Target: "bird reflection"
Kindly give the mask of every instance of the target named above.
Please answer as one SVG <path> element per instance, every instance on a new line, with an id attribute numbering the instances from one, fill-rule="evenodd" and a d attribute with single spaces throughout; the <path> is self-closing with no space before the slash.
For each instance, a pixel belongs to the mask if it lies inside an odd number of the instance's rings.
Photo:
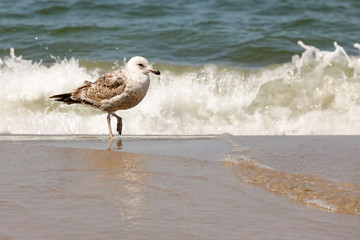
<path id="1" fill-rule="evenodd" d="M 148 172 L 144 164 L 144 155 L 119 151 L 113 150 L 115 151 L 106 151 L 98 150 L 86 151 L 82 154 L 76 154 L 81 156 L 86 169 L 91 169 L 89 175 L 92 176 L 86 183 L 90 191 L 106 201 L 105 204 L 110 204 L 116 207 L 118 216 L 122 217 L 120 222 L 132 224 L 139 220 L 143 219 L 143 211 L 146 207 L 144 199 L 144 191 L 146 184 Z M 117 139 L 113 140 L 117 142 L 117 147 L 122 146 L 122 141 Z M 109 146 L 111 150 L 111 142 Z"/>
<path id="2" fill-rule="evenodd" d="M 117 148 L 116 146 L 116 150 L 121 150 L 123 145 L 122 141 L 123 140 L 119 139 L 116 144 Z M 108 146 L 107 150 L 111 151 L 112 144 L 113 138 L 112 140 L 110 137 Z"/>

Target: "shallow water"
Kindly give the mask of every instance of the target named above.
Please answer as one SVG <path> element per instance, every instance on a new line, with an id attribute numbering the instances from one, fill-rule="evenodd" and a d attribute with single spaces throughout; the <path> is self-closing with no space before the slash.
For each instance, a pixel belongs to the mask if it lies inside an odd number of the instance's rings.
<path id="1" fill-rule="evenodd" d="M 267 170 L 275 171 L 272 177 L 280 177 L 272 164 L 272 158 L 258 158 L 261 153 L 270 152 L 266 145 L 275 145 L 280 149 L 273 148 L 273 155 L 280 154 L 281 143 L 290 142 L 311 146 L 311 142 L 317 141 L 331 147 L 331 142 L 346 142 L 348 137 L 284 137 L 275 144 L 270 137 L 245 138 L 247 137 L 219 136 L 199 137 L 124 137 L 119 145 L 119 139 L 112 144 L 113 151 L 97 150 L 107 148 L 106 137 L 96 136 L 81 137 L 61 136 L 2 136 L 1 147 L 1 189 L 0 209 L 1 213 L 0 236 L 6 239 L 69 239 L 78 238 L 97 239 L 123 237 L 158 239 L 180 238 L 185 239 L 236 239 L 240 238 L 253 239 L 265 238 L 272 239 L 306 238 L 317 239 L 356 239 L 360 234 L 359 229 L 360 219 L 357 215 L 337 213 L 336 209 L 322 210 L 318 200 L 306 203 L 294 199 L 290 200 L 275 191 L 269 192 L 257 184 L 244 183 L 240 176 L 239 166 L 230 165 L 220 159 L 215 160 L 215 156 L 244 152 L 248 143 L 246 154 L 252 154 L 253 159 L 262 164 L 267 160 Z M 335 157 L 331 159 L 318 159 L 317 163 L 324 174 L 333 174 L 333 180 L 322 179 L 326 181 L 343 182 L 341 178 L 336 178 L 336 174 L 343 171 L 331 172 L 325 167 L 329 164 L 340 164 L 344 163 Z M 311 166 L 306 167 L 309 153 L 306 149 L 297 153 L 304 155 L 304 167 L 294 174 L 310 174 L 313 170 Z M 282 171 L 285 172 L 290 162 L 297 164 L 295 155 L 284 162 Z M 230 141 L 223 141 L 224 137 L 239 145 L 228 145 Z M 312 180 L 321 178 L 321 174 L 312 176 Z M 263 142 L 256 149 L 252 144 Z M 255 173 L 261 178 L 264 174 L 260 171 Z M 350 169 L 347 176 L 354 174 Z M 133 149 L 132 153 L 122 151 Z M 347 150 L 355 150 L 351 146 Z M 194 157 L 204 155 L 198 159 Z"/>

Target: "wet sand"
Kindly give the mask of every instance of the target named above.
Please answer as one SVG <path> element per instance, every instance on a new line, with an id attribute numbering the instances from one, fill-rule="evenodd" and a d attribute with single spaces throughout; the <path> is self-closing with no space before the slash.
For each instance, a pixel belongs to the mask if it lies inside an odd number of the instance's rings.
<path id="1" fill-rule="evenodd" d="M 358 187 L 360 183 L 359 145 L 360 137 L 354 136 L 274 137 L 241 137 L 222 135 L 218 136 L 189 136 L 185 137 L 139 136 L 117 138 L 113 142 L 109 152 L 106 136 L 0 136 L 0 239 L 233 239 L 358 239 L 360 235 L 360 217 L 356 211 L 339 211 L 331 201 L 339 196 L 352 196 L 352 205 L 356 207 L 359 202 Z M 335 192 L 325 193 L 327 201 L 322 200 L 320 206 L 315 198 L 312 202 L 300 201 L 296 193 L 289 191 L 304 183 L 309 184 L 300 191 L 307 194 L 322 192 L 323 186 L 321 180 L 335 188 Z M 299 182 L 292 186 L 295 178 Z"/>

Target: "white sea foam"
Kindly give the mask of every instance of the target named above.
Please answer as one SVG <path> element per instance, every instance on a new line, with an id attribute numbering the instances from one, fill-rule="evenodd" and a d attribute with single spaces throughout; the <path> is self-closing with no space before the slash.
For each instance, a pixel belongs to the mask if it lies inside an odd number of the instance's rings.
<path id="1" fill-rule="evenodd" d="M 254 70 L 248 70 L 238 67 L 230 67 L 214 65 L 208 65 L 197 67 L 189 67 L 160 64 L 156 66 L 162 73 L 160 78 L 152 77 L 150 89 L 143 102 L 133 109 L 117 112 L 123 117 L 124 125 L 123 134 L 220 134 L 226 132 L 233 134 L 360 134 L 360 56 L 349 56 L 336 42 L 334 51 L 322 51 L 312 46 L 299 42 L 304 51 L 300 56 L 293 56 L 292 61 L 288 63 Z M 0 59 L 0 93 L 2 97 L 0 124 L 0 133 L 27 134 L 107 134 L 106 114 L 83 106 L 69 106 L 51 101 L 48 96 L 69 91 L 81 84 L 85 80 L 94 81 L 99 73 L 79 66 L 79 61 L 74 59 L 66 60 L 58 60 L 49 67 L 40 62 L 33 62 L 19 57 L 12 51 L 9 57 Z M 353 45 L 358 49 L 359 44 Z"/>
<path id="2" fill-rule="evenodd" d="M 306 201 L 307 204 L 316 206 L 330 211 L 337 211 L 338 207 L 337 206 L 333 204 L 329 204 L 327 201 L 319 199 L 311 199 Z"/>

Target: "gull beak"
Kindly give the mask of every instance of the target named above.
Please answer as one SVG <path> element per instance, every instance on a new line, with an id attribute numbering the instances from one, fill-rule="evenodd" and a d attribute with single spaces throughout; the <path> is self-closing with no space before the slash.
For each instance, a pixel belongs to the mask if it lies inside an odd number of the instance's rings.
<path id="1" fill-rule="evenodd" d="M 160 75 L 160 71 L 155 69 L 152 69 L 149 71 L 156 75 Z"/>

